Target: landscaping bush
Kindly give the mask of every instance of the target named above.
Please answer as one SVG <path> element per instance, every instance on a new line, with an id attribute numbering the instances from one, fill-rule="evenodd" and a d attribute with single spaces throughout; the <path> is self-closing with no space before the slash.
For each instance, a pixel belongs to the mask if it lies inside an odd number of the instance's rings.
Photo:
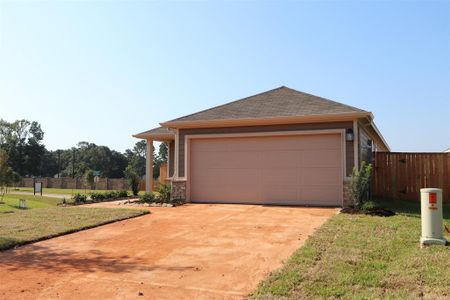
<path id="1" fill-rule="evenodd" d="M 111 199 L 112 197 L 112 195 L 110 191 L 105 192 L 103 194 L 105 199 Z"/>
<path id="2" fill-rule="evenodd" d="M 376 203 L 373 201 L 367 201 L 362 203 L 361 208 L 363 210 L 371 210 L 380 208 L 380 206 Z"/>
<path id="3" fill-rule="evenodd" d="M 156 200 L 156 202 L 161 203 L 171 203 L 171 185 L 169 184 L 160 184 L 158 188 Z"/>
<path id="4" fill-rule="evenodd" d="M 149 203 L 154 203 L 156 202 L 156 198 L 154 194 L 150 192 L 151 193 L 145 193 L 145 194 L 140 196 L 139 199 L 140 202 Z"/>
<path id="5" fill-rule="evenodd" d="M 104 193 L 96 192 L 94 192 L 90 194 L 91 199 L 94 201 L 101 201 L 105 199 L 105 197 Z"/>
<path id="6" fill-rule="evenodd" d="M 369 196 L 371 182 L 372 172 L 372 165 L 367 163 L 364 160 L 361 164 L 360 171 L 355 168 L 353 170 L 351 180 L 351 189 L 352 195 L 354 199 L 355 207 L 361 208 L 364 203 L 369 200 Z"/>
<path id="7" fill-rule="evenodd" d="M 171 198 L 171 185 L 167 184 L 161 184 L 156 192 L 152 193 L 144 193 L 146 194 L 140 196 L 139 198 L 139 202 L 146 203 L 168 204 L 172 204 L 173 206 L 177 206 L 185 203 L 184 201 L 175 199 L 173 201 Z"/>
<path id="8" fill-rule="evenodd" d="M 90 193 L 90 196 L 93 201 L 112 200 L 118 199 L 121 198 L 127 198 L 128 196 L 128 192 L 125 190 L 119 190 L 121 191 L 116 191 L 98 192 L 94 192 Z"/>
<path id="9" fill-rule="evenodd" d="M 129 165 L 125 170 L 124 172 L 127 179 L 129 185 L 131 189 L 134 196 L 137 196 L 139 191 L 139 186 L 140 178 L 136 171 L 135 171 L 131 165 Z"/>
<path id="10" fill-rule="evenodd" d="M 118 193 L 118 197 L 120 198 L 124 198 L 128 197 L 128 191 L 126 190 L 119 190 Z"/>
<path id="11" fill-rule="evenodd" d="M 87 199 L 87 195 L 76 193 L 73 197 L 74 202 L 77 203 L 86 203 Z"/>

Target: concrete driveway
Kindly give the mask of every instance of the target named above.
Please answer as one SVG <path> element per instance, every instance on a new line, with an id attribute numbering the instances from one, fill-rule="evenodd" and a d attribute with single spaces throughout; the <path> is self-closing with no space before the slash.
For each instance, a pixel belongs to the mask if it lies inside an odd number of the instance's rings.
<path id="1" fill-rule="evenodd" d="M 175 208 L 151 208 L 151 214 L 56 238 L 0 253 L 0 299 L 208 299 L 212 298 L 227 299 L 238 299 L 250 294 L 266 275 L 277 268 L 325 221 L 338 210 L 330 208 L 275 207 L 245 205 L 190 204 Z"/>

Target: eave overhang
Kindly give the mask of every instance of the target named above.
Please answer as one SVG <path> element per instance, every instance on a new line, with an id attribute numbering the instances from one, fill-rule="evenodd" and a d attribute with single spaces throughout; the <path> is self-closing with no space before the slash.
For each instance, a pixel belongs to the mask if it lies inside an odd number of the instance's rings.
<path id="1" fill-rule="evenodd" d="M 203 128 L 226 127 L 254 126 L 263 125 L 306 123 L 332 122 L 353 120 L 361 118 L 374 118 L 371 112 L 362 112 L 360 113 L 328 114 L 326 115 L 310 115 L 300 116 L 278 117 L 258 118 L 236 119 L 224 119 L 206 120 L 184 121 L 171 121 L 159 123 L 163 127 L 180 129 L 187 128 Z"/>

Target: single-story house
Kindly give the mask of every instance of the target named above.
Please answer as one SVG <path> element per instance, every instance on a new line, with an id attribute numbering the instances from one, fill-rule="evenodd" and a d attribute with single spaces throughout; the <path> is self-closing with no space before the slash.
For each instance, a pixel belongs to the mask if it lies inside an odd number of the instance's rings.
<path id="1" fill-rule="evenodd" d="M 168 180 L 172 185 L 172 197 L 190 202 L 328 206 L 343 206 L 349 201 L 348 188 L 350 176 L 354 167 L 358 167 L 362 160 L 370 161 L 374 151 L 390 151 L 389 146 L 373 122 L 374 117 L 371 112 L 302 92 L 284 86 L 262 93 L 161 123 L 159 127 L 134 135 L 135 137 L 147 140 L 147 168 L 146 185 L 148 192 L 152 184 L 152 158 L 153 140 L 167 143 L 169 148 L 168 169 Z"/>

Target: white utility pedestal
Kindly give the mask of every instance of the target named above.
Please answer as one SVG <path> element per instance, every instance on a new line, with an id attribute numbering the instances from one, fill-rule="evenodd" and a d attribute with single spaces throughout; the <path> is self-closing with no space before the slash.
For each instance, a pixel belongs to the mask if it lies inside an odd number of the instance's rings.
<path id="1" fill-rule="evenodd" d="M 422 230 L 422 234 L 420 240 L 421 245 L 446 245 L 447 241 L 443 236 L 443 222 L 442 191 L 441 189 L 433 188 L 425 188 L 420 190 L 421 194 L 421 212 Z"/>

